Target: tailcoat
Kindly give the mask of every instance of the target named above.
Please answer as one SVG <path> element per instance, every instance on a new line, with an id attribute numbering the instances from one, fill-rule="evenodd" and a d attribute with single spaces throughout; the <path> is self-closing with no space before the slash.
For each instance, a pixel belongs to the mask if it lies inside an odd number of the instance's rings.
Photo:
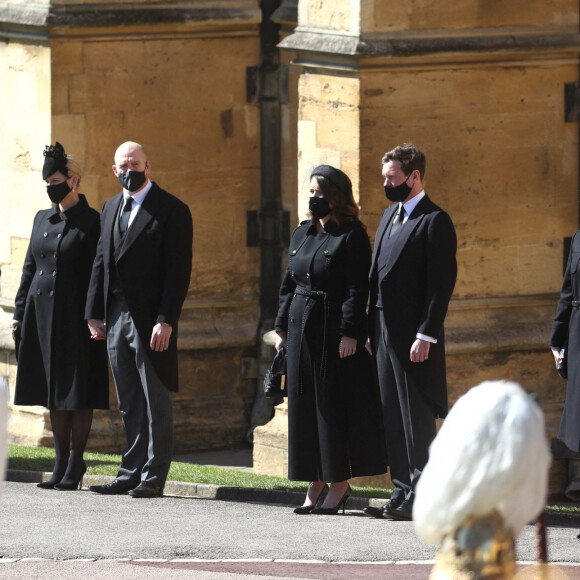
<path id="1" fill-rule="evenodd" d="M 22 321 L 22 337 L 17 355 L 18 365 L 14 403 L 18 405 L 40 405 L 56 410 L 107 409 L 109 404 L 109 383 L 107 357 L 105 345 L 92 340 L 84 318 L 85 301 L 100 230 L 99 213 L 89 207 L 85 197 L 81 195 L 76 205 L 61 214 L 58 207 L 38 212 L 35 217 L 19 289 L 16 296 L 14 319 Z"/>
<path id="2" fill-rule="evenodd" d="M 189 207 L 177 198 L 153 183 L 151 188 L 120 246 L 114 248 L 113 231 L 123 198 L 123 192 L 119 193 L 104 204 L 101 216 L 101 233 L 89 288 L 85 315 L 86 319 L 107 320 L 112 277 L 116 273 L 141 341 L 154 368 L 165 387 L 171 391 L 178 391 L 178 322 L 189 285 L 191 275 L 193 224 Z M 172 328 L 168 349 L 160 353 L 150 348 L 151 332 L 158 322 L 168 323 Z"/>
<path id="3" fill-rule="evenodd" d="M 567 352 L 568 374 L 565 402 L 559 430 L 558 438 L 564 442 L 569 449 L 576 452 L 580 452 L 580 287 L 580 230 L 574 234 L 572 240 L 559 301 L 556 312 L 549 344 L 560 349 L 566 347 Z"/>
<path id="4" fill-rule="evenodd" d="M 371 248 L 367 234 L 359 220 L 348 222 L 341 226 L 329 219 L 323 232 L 317 232 L 315 219 L 302 223 L 294 232 L 290 243 L 288 266 L 281 286 L 276 331 L 287 331 L 287 377 L 289 420 L 289 479 L 309 481 L 320 479 L 328 482 L 343 481 L 352 477 L 385 473 L 387 464 L 377 385 L 372 374 L 372 360 L 364 346 L 367 334 L 366 309 L 368 294 L 368 270 L 371 259 Z M 342 335 L 357 339 L 357 349 L 354 355 L 341 359 L 337 353 Z"/>
<path id="5" fill-rule="evenodd" d="M 395 204 L 385 210 L 377 230 L 373 263 L 370 278 L 370 304 L 369 315 L 374 317 L 374 307 L 380 291 L 383 308 L 382 312 L 392 346 L 401 366 L 433 408 L 436 417 L 445 417 L 448 410 L 445 353 L 444 322 L 457 277 L 457 266 L 456 257 L 457 239 L 453 224 L 448 214 L 435 204 L 425 195 L 414 209 L 405 224 L 389 242 L 386 266 L 378 273 L 377 263 L 381 244 L 387 244 L 388 230 L 400 204 Z M 410 351 L 418 333 L 438 340 L 430 345 L 428 360 L 414 364 L 410 359 Z M 371 333 L 371 340 L 374 344 L 378 338 Z"/>

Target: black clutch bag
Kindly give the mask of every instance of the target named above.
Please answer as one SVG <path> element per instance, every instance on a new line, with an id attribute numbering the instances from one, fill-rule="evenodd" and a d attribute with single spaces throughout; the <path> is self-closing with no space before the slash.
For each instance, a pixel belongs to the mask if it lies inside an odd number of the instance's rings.
<path id="1" fill-rule="evenodd" d="M 283 346 L 275 355 L 271 368 L 266 373 L 264 380 L 264 396 L 268 398 L 277 398 L 281 400 L 282 398 L 287 396 L 287 392 L 285 388 L 285 381 L 283 380 L 286 374 L 286 350 Z"/>
<path id="2" fill-rule="evenodd" d="M 562 348 L 560 352 L 562 359 L 561 363 L 556 363 L 556 369 L 558 373 L 563 379 L 567 379 L 568 377 L 567 353 L 567 348 Z"/>
<path id="3" fill-rule="evenodd" d="M 19 350 L 21 339 L 21 327 L 20 325 L 15 327 L 12 330 L 12 337 L 14 341 L 15 345 L 15 352 L 16 360 L 18 361 Z"/>

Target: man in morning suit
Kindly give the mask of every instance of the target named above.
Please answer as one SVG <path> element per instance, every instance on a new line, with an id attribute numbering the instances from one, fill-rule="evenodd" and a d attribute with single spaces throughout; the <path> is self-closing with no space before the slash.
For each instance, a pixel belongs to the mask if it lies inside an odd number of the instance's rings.
<path id="1" fill-rule="evenodd" d="M 456 250 L 457 242 L 454 226 L 449 216 L 429 199 L 422 186 L 426 165 L 424 153 L 412 144 L 406 144 L 386 153 L 381 161 L 385 195 L 394 203 L 384 211 L 376 235 L 373 261 L 370 274 L 369 339 L 367 346 L 376 359 L 391 479 L 396 486 L 389 502 L 381 508 L 364 508 L 367 514 L 377 517 L 410 520 L 417 481 L 427 461 L 429 446 L 436 434 L 436 418 L 445 416 L 448 410 L 445 359 L 444 321 L 457 276 Z"/>
<path id="2" fill-rule="evenodd" d="M 151 164 L 142 146 L 133 142 L 125 142 L 115 152 L 113 170 L 124 190 L 104 204 L 101 216 L 101 233 L 89 288 L 85 315 L 93 339 L 102 340 L 105 336 L 127 443 L 116 479 L 111 484 L 90 486 L 89 490 L 103 494 L 129 494 L 135 497 L 157 497 L 162 495 L 172 457 L 173 429 L 172 391 L 178 391 L 177 325 L 190 282 L 193 232 L 192 218 L 189 207 L 148 179 Z"/>

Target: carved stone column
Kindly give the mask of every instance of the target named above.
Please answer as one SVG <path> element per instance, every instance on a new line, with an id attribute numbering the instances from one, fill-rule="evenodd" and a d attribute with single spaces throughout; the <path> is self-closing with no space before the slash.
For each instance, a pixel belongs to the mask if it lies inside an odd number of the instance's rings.
<path id="1" fill-rule="evenodd" d="M 567 113 L 565 85 L 578 83 L 578 5 L 564 0 L 531 6 L 524 0 L 506 3 L 467 0 L 458 5 L 438 5 L 436 10 L 424 1 L 378 2 L 371 0 L 326 2 L 299 0 L 297 29 L 279 44 L 299 72 L 297 129 L 298 137 L 298 217 L 303 219 L 307 204 L 307 176 L 312 167 L 322 162 L 337 166 L 350 175 L 371 240 L 387 203 L 382 192 L 381 155 L 399 143 L 414 142 L 425 150 L 427 158 L 426 193 L 450 214 L 457 228 L 459 275 L 446 324 L 450 403 L 484 379 L 508 378 L 520 382 L 527 390 L 539 392 L 550 436 L 556 434 L 564 398 L 564 384 L 555 372 L 547 343 L 562 277 L 566 241 L 578 227 L 578 125 Z M 553 483 L 551 491 L 564 490 L 561 479 Z"/>
<path id="2" fill-rule="evenodd" d="M 195 221 L 192 281 L 180 323 L 180 392 L 175 398 L 176 450 L 190 450 L 244 445 L 255 388 L 256 337 L 259 318 L 259 250 L 246 244 L 246 212 L 260 208 L 260 121 L 258 104 L 248 102 L 246 87 L 247 69 L 259 65 L 261 9 L 259 0 L 152 2 L 111 0 L 95 3 L 67 0 L 32 2 L 9 0 L 0 4 L 0 109 L 2 116 L 0 140 L 4 170 L 0 235 L 0 373 L 14 382 L 16 367 L 8 325 L 13 315 L 13 304 L 35 212 L 50 206 L 41 176 L 43 146 L 58 139 L 75 158 L 82 170 L 81 190 L 96 210 L 120 189 L 111 169 L 115 147 L 130 138 L 143 144 L 152 162 L 151 178 L 190 206 Z M 41 408 L 20 408 L 11 415 L 11 437 L 14 442 L 51 445 L 49 415 Z M 89 445 L 98 450 L 122 451 L 124 440 L 114 389 L 111 381 L 112 411 L 96 413 Z"/>

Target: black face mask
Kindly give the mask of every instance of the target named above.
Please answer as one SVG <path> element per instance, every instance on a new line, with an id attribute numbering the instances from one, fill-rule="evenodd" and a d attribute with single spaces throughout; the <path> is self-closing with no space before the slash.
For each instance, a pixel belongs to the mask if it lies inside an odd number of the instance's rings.
<path id="1" fill-rule="evenodd" d="M 56 204 L 59 204 L 72 190 L 66 181 L 57 184 L 47 185 L 47 193 L 51 201 Z"/>
<path id="2" fill-rule="evenodd" d="M 138 190 L 146 183 L 147 179 L 145 172 L 132 171 L 128 171 L 123 173 L 119 173 L 117 176 L 119 181 L 123 187 L 125 189 L 130 192 L 134 192 Z"/>
<path id="3" fill-rule="evenodd" d="M 331 211 L 328 201 L 322 197 L 311 196 L 309 199 L 309 209 L 312 215 L 316 219 L 321 219 L 327 216 Z"/>
<path id="4" fill-rule="evenodd" d="M 388 199 L 393 202 L 403 202 L 409 195 L 411 193 L 412 187 L 407 184 L 408 176 L 400 185 L 396 186 L 384 186 L 384 191 L 387 198 Z"/>

